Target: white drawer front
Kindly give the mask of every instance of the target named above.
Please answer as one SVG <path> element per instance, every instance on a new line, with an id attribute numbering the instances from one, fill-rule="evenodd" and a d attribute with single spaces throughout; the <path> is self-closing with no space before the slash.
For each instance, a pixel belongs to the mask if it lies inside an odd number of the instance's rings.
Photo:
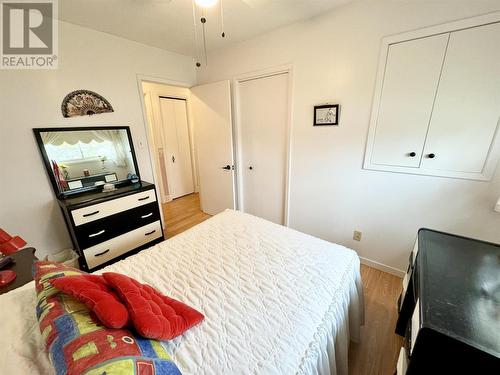
<path id="1" fill-rule="evenodd" d="M 156 201 L 156 197 L 154 189 L 153 189 L 115 199 L 83 208 L 74 210 L 71 212 L 75 225 L 76 226 L 109 216 L 117 213 Z"/>
<path id="2" fill-rule="evenodd" d="M 403 346 L 400 351 L 400 352 L 397 363 L 397 375 L 405 375 L 407 370 L 408 364 L 407 358 L 406 355 L 406 350 Z"/>
<path id="3" fill-rule="evenodd" d="M 413 313 L 411 321 L 411 338 L 410 355 L 412 354 L 415 343 L 420 326 L 420 303 L 418 298 L 413 312 Z"/>
<path id="4" fill-rule="evenodd" d="M 162 236 L 162 232 L 160 220 L 152 223 L 139 228 L 99 244 L 86 249 L 83 252 L 89 268 L 92 269 L 125 253 L 133 249 L 143 245 Z"/>

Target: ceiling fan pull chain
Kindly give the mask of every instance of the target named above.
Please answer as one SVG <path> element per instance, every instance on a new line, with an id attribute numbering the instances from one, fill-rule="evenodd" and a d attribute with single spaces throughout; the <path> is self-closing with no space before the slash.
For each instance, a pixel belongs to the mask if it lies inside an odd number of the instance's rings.
<path id="1" fill-rule="evenodd" d="M 203 50 L 205 62 L 205 66 L 209 65 L 208 64 L 207 47 L 206 42 L 206 38 L 205 25 L 207 21 L 204 15 L 204 10 L 202 10 L 202 16 L 200 20 L 200 21 L 202 25 L 202 29 L 203 45 Z"/>
<path id="2" fill-rule="evenodd" d="M 193 18 L 194 33 L 195 45 L 195 52 L 196 66 L 200 68 L 201 64 L 199 61 L 199 54 L 198 35 L 197 28 L 196 11 L 196 7 L 195 0 L 192 0 Z"/>
<path id="3" fill-rule="evenodd" d="M 220 0 L 220 10 L 221 28 L 221 37 L 224 38 L 225 38 L 224 25 L 224 17 L 223 4 L 223 0 Z"/>

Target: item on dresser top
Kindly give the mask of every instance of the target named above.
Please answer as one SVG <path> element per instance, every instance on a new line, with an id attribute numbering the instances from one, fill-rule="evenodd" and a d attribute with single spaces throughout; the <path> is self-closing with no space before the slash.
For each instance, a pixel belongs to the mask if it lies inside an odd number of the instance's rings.
<path id="1" fill-rule="evenodd" d="M 122 302 L 127 305 L 131 319 L 136 330 L 142 337 L 164 340 L 170 340 L 180 335 L 190 328 L 199 323 L 204 319 L 204 315 L 187 305 L 181 302 L 163 295 L 149 285 L 142 284 L 135 280 L 124 275 L 116 273 L 104 273 L 103 276 L 108 283 L 118 294 Z"/>
<path id="2" fill-rule="evenodd" d="M 1 269 L 9 265 L 14 262 L 13 258 L 9 256 L 1 256 L 0 259 L 0 269 Z M 0 275 L 1 277 L 1 273 Z"/>
<path id="3" fill-rule="evenodd" d="M 113 184 L 109 183 L 105 183 L 103 186 L 103 192 L 111 192 L 116 190 L 116 186 Z"/>
<path id="4" fill-rule="evenodd" d="M 0 228 L 0 253 L 5 255 L 9 255 L 14 253 L 25 246 L 26 242 L 21 237 L 17 236 L 11 237 L 7 232 Z"/>
<path id="5" fill-rule="evenodd" d="M 73 298 L 60 292 L 52 286 L 50 280 L 71 275 L 82 275 L 81 271 L 56 263 L 43 261 L 35 263 L 35 284 L 37 295 L 36 313 L 41 334 L 46 348 L 57 375 L 74 374 L 83 374 L 94 375 L 106 373 L 111 374 L 152 374 L 179 375 L 180 371 L 170 358 L 162 342 L 144 339 L 136 336 L 130 331 L 125 329 L 108 329 L 102 326 L 86 306 Z"/>

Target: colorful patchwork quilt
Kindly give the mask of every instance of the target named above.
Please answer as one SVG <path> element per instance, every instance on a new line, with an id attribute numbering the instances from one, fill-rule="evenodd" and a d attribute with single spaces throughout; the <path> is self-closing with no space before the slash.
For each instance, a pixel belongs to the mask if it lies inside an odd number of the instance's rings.
<path id="1" fill-rule="evenodd" d="M 128 330 L 124 329 L 108 329 L 101 325 L 96 317 L 86 306 L 52 287 L 49 280 L 58 277 L 81 274 L 84 272 L 53 262 L 37 262 L 34 269 L 37 298 L 36 312 L 41 333 L 48 353 L 57 375 L 65 374 L 72 375 L 110 375 L 121 374 L 153 375 L 157 374 L 172 375 L 181 375 L 180 371 L 170 358 L 163 346 L 162 342 L 138 337 Z"/>

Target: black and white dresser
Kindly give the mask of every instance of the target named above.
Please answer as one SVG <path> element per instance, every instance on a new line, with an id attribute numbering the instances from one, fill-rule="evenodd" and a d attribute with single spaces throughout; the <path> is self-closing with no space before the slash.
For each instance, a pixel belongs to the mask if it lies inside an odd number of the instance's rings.
<path id="1" fill-rule="evenodd" d="M 396 333 L 405 337 L 404 345 L 401 349 L 397 365 L 397 375 L 432 374 L 498 374 L 500 367 L 500 245 L 421 228 L 413 251 L 410 256 L 407 274 L 403 282 L 403 290 L 398 305 L 399 315 L 396 327 Z"/>
<path id="2" fill-rule="evenodd" d="M 164 240 L 159 209 L 155 187 L 153 184 L 141 181 L 137 183 L 119 187 L 114 192 L 91 192 L 78 196 L 58 199 L 75 249 L 80 256 L 80 268 L 86 271 L 93 271 L 155 244 Z"/>

